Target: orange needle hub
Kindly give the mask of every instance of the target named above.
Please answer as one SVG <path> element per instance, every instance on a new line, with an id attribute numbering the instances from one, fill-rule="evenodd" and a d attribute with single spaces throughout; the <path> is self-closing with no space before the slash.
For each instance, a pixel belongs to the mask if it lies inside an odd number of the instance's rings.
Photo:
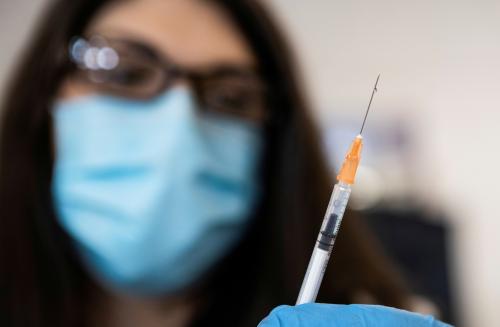
<path id="1" fill-rule="evenodd" d="M 361 135 L 358 135 L 353 141 L 347 154 L 346 155 L 344 162 L 340 171 L 337 177 L 338 182 L 339 181 L 350 185 L 354 184 L 356 174 L 360 161 L 361 157 L 361 153 L 363 145 L 363 139 Z"/>

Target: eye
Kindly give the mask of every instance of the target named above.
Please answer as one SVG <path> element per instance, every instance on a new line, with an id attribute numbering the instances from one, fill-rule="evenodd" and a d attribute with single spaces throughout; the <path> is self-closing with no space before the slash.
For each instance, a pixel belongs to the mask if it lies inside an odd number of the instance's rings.
<path id="1" fill-rule="evenodd" d="M 212 81 L 204 83 L 202 91 L 204 104 L 207 110 L 217 113 L 228 115 L 247 120 L 262 120 L 265 112 L 265 107 L 264 94 L 263 90 L 253 83 L 248 83 L 247 81 L 229 80 L 212 80 Z"/>
<path id="2" fill-rule="evenodd" d="M 120 84 L 124 86 L 132 86 L 148 84 L 151 80 L 155 80 L 157 78 L 158 72 L 155 68 L 149 65 L 135 63 L 129 62 L 122 63 L 112 70 L 108 71 L 106 81 L 110 83 Z"/>
<path id="3" fill-rule="evenodd" d="M 219 108 L 233 110 L 244 110 L 248 108 L 248 106 L 252 104 L 254 99 L 256 95 L 250 90 L 240 87 L 233 85 L 220 85 L 209 93 L 209 103 L 213 106 Z"/>

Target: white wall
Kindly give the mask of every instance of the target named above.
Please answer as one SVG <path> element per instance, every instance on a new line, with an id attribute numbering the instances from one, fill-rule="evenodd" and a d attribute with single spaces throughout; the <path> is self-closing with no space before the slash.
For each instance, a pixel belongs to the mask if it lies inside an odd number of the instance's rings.
<path id="1" fill-rule="evenodd" d="M 329 116 L 341 114 L 360 119 L 376 74 L 382 73 L 381 82 L 370 120 L 374 121 L 402 117 L 411 123 L 417 143 L 412 170 L 419 177 L 414 180 L 417 196 L 431 204 L 445 209 L 451 218 L 454 229 L 453 251 L 455 274 L 461 299 L 460 310 L 466 326 L 492 326 L 498 324 L 497 306 L 500 302 L 500 237 L 496 236 L 500 228 L 500 210 L 496 202 L 498 194 L 497 187 L 500 180 L 500 147 L 496 144 L 500 139 L 500 2 L 495 0 L 461 1 L 454 0 L 344 1 L 322 0 L 309 1 L 297 0 L 269 0 L 288 28 L 304 65 L 303 70 L 310 86 L 318 117 L 327 121 Z"/>
<path id="2" fill-rule="evenodd" d="M 14 60 L 19 54 L 23 43 L 33 27 L 35 18 L 39 14 L 41 9 L 47 2 L 46 0 L 0 0 L 0 89 L 0 98 L 4 91 L 4 87 L 7 77 L 11 71 Z"/>
<path id="3" fill-rule="evenodd" d="M 303 69 L 312 94 L 318 118 L 327 118 L 333 113 L 347 115 L 360 119 L 376 74 L 383 74 L 370 122 L 401 117 L 411 122 L 417 141 L 412 170 L 420 177 L 414 181 L 417 196 L 448 211 L 455 229 L 454 245 L 455 271 L 461 298 L 461 311 L 468 326 L 492 326 L 498 324 L 496 308 L 500 300 L 500 238 L 496 235 L 500 228 L 500 215 L 496 200 L 496 187 L 500 179 L 500 152 L 496 144 L 500 136 L 500 2 L 493 0 L 462 1 L 458 0 L 341 1 L 327 0 L 267 0 L 274 6 L 289 30 L 303 63 Z M 0 55 L 0 91 L 14 58 L 33 23 L 33 18 L 46 1 L 42 0 L 0 0 L 0 40 L 2 44 Z"/>

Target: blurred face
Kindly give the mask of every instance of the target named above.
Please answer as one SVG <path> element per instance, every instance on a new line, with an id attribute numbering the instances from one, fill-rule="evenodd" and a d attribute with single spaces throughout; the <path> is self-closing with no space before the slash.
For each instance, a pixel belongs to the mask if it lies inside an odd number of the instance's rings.
<path id="1" fill-rule="evenodd" d="M 148 46 L 159 55 L 167 57 L 172 62 L 184 67 L 202 70 L 215 70 L 219 68 L 231 68 L 244 71 L 252 70 L 256 65 L 256 61 L 248 46 L 228 16 L 213 4 L 207 1 L 185 0 L 136 0 L 132 1 L 116 1 L 102 10 L 100 14 L 93 20 L 87 29 L 86 34 L 107 36 L 119 39 L 138 41 Z M 61 91 L 61 96 L 66 97 L 78 96 L 94 91 L 93 86 L 73 81 L 66 81 Z"/>
<path id="2" fill-rule="evenodd" d="M 257 62 L 247 44 L 224 11 L 208 1 L 182 0 L 139 0 L 135 1 L 116 1 L 101 10 L 86 29 L 85 34 L 70 45 L 70 56 L 76 67 L 64 82 L 53 110 L 54 134 L 56 153 L 53 182 L 53 194 L 58 218 L 62 226 L 73 239 L 83 262 L 91 273 L 105 286 L 118 291 L 154 295 L 176 292 L 190 285 L 225 255 L 242 234 L 253 209 L 258 193 L 257 167 L 260 161 L 262 137 L 261 129 L 265 114 L 262 83 L 256 70 Z"/>

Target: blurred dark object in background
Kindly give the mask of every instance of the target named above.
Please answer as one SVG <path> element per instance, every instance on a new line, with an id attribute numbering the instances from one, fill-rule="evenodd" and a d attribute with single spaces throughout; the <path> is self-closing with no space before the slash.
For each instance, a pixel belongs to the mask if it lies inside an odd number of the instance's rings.
<path id="1" fill-rule="evenodd" d="M 439 308 L 441 319 L 449 323 L 455 323 L 456 319 L 453 309 L 453 303 L 450 290 L 450 269 L 448 259 L 449 250 L 448 248 L 450 231 L 448 226 L 444 223 L 444 217 L 429 217 L 429 214 L 419 209 L 392 210 L 381 207 L 363 212 L 363 217 L 379 239 L 388 256 L 397 263 L 402 270 L 415 293 L 433 302 Z"/>

